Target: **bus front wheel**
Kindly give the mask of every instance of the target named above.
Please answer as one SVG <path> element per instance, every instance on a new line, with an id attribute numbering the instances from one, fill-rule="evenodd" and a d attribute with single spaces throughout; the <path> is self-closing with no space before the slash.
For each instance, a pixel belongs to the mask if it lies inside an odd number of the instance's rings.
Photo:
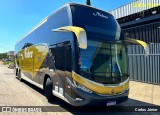
<path id="1" fill-rule="evenodd" d="M 49 103 L 53 98 L 52 89 L 52 82 L 50 78 L 47 78 L 45 86 L 45 95 Z"/>

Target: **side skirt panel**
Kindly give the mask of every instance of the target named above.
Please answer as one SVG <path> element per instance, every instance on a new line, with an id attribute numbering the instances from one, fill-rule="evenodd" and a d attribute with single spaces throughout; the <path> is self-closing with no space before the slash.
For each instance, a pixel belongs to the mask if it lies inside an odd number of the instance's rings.
<path id="1" fill-rule="evenodd" d="M 42 89 L 43 89 L 43 85 L 37 83 L 32 80 L 31 80 L 27 77 L 21 72 L 21 78 L 30 83 Z"/>

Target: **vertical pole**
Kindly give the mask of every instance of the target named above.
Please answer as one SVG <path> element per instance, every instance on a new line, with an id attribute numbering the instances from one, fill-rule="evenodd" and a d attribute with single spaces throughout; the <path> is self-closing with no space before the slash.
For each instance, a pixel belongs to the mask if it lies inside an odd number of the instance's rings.
<path id="1" fill-rule="evenodd" d="M 86 3 L 87 5 L 91 6 L 91 4 L 90 0 L 87 0 Z"/>

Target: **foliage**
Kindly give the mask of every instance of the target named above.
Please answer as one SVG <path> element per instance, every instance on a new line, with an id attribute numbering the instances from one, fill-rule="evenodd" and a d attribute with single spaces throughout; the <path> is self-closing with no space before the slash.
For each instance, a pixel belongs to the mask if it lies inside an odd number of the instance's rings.
<path id="1" fill-rule="evenodd" d="M 8 58 L 7 53 L 0 53 L 0 60 L 3 59 L 4 59 Z"/>
<path id="2" fill-rule="evenodd" d="M 4 62 L 3 65 L 6 65 L 13 64 L 13 62 Z"/>
<path id="3" fill-rule="evenodd" d="M 4 62 L 3 65 L 7 65 L 11 62 Z"/>

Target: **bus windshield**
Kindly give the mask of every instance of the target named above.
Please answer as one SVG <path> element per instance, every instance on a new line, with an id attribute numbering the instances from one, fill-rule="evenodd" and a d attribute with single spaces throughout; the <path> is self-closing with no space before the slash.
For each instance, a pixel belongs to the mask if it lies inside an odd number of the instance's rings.
<path id="1" fill-rule="evenodd" d="M 114 43 L 98 41 L 88 40 L 88 42 L 87 49 L 80 49 L 79 56 L 79 69 L 78 73 L 82 76 L 93 81 L 104 84 L 115 84 L 120 83 L 127 79 L 128 77 L 127 68 L 127 58 L 126 45 L 123 43 Z"/>

